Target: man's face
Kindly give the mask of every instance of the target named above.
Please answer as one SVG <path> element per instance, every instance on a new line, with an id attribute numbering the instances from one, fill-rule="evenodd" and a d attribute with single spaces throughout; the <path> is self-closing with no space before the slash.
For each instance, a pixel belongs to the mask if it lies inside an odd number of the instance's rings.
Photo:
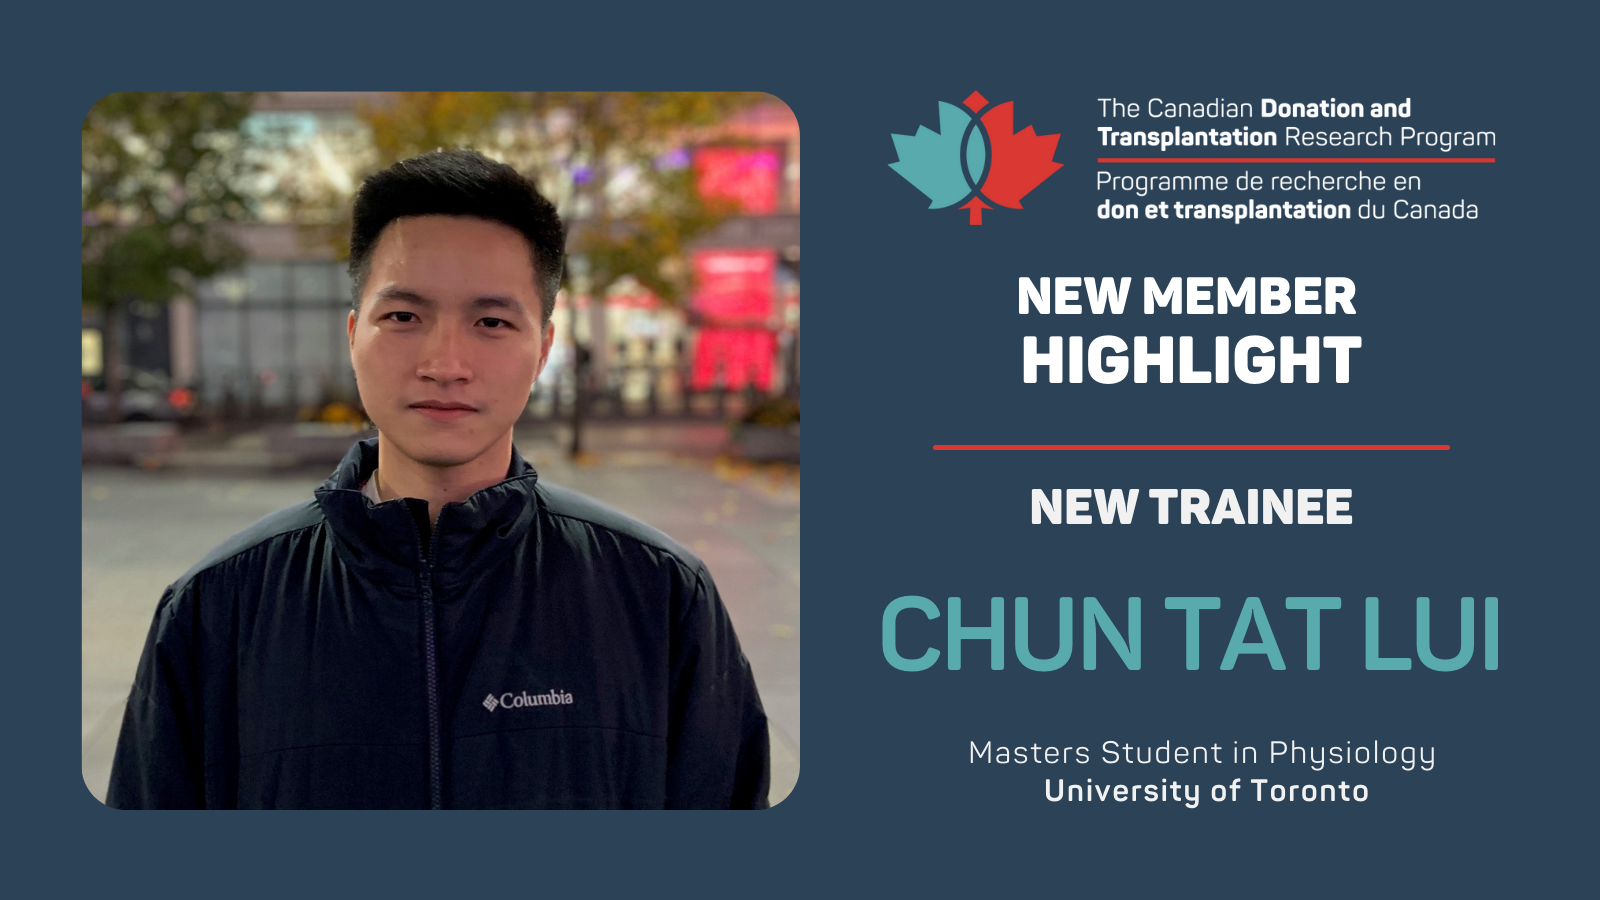
<path id="1" fill-rule="evenodd" d="M 470 463 L 503 442 L 524 408 L 533 383 L 546 364 L 553 328 L 540 326 L 541 308 L 529 244 L 522 234 L 500 223 L 468 217 L 423 216 L 397 219 L 384 228 L 371 255 L 359 308 L 347 320 L 351 358 L 366 413 L 394 448 L 411 459 L 429 466 L 450 467 Z"/>

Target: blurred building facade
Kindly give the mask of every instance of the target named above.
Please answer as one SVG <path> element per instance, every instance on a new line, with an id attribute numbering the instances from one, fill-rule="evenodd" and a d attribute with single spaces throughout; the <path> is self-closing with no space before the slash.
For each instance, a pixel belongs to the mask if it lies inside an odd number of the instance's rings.
<path id="1" fill-rule="evenodd" d="M 598 296 L 558 297 L 551 363 L 529 404 L 529 417 L 564 416 L 574 399 L 574 334 L 590 359 L 591 414 L 600 416 L 723 415 L 765 395 L 799 395 L 799 128 L 793 113 L 781 101 L 770 99 L 745 108 L 715 126 L 684 131 L 682 143 L 664 156 L 671 164 L 692 166 L 699 194 L 735 210 L 689 247 L 696 287 L 687 302 L 671 307 L 626 276 Z M 128 389 L 184 394 L 202 415 L 224 419 L 306 419 L 332 403 L 358 401 L 346 348 L 345 319 L 351 305 L 351 283 L 339 251 L 326 241 L 313 240 L 291 203 L 266 202 L 255 221 L 224 226 L 247 256 L 242 268 L 197 283 L 192 295 L 162 303 L 132 303 L 122 327 Z M 269 132 L 294 151 L 271 163 L 262 178 L 310 176 L 348 197 L 371 160 L 371 135 L 358 110 L 362 104 L 383 103 L 382 93 L 284 93 L 262 96 L 244 127 Z M 103 380 L 101 319 L 95 310 L 84 311 L 85 397 Z M 273 166 L 300 168 L 297 173 L 273 172 Z"/>

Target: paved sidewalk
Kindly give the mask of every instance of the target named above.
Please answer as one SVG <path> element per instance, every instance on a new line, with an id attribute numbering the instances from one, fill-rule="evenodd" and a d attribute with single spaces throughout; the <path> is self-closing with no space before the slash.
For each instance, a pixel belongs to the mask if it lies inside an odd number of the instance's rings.
<path id="1" fill-rule="evenodd" d="M 774 803 L 788 795 L 799 771 L 799 467 L 753 465 L 715 455 L 721 444 L 717 431 L 642 426 L 643 430 L 600 429 L 590 435 L 593 455 L 576 466 L 566 458 L 565 435 L 554 429 L 518 431 L 518 447 L 546 480 L 580 490 L 669 534 L 701 557 L 711 570 L 749 658 L 771 722 Z M 122 710 L 153 611 L 163 589 L 214 545 L 270 512 L 302 501 L 327 473 L 303 468 L 288 471 L 222 464 L 212 457 L 204 468 L 146 472 L 132 467 L 87 467 L 83 479 L 83 773 L 92 794 L 103 799 Z"/>

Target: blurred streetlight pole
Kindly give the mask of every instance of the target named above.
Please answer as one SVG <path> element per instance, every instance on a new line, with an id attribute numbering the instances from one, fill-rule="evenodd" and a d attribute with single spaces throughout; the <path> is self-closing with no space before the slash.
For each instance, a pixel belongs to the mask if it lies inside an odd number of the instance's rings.
<path id="1" fill-rule="evenodd" d="M 592 285 L 588 258 L 580 254 L 568 258 L 570 296 L 569 301 L 569 333 L 572 345 L 573 399 L 571 426 L 572 432 L 569 455 L 575 461 L 583 454 L 583 430 L 590 374 L 591 351 L 588 346 L 593 343 L 595 335 L 591 320 L 589 331 L 588 343 L 579 340 L 579 318 L 578 297 L 591 294 Z M 595 301 L 590 295 L 590 304 Z"/>

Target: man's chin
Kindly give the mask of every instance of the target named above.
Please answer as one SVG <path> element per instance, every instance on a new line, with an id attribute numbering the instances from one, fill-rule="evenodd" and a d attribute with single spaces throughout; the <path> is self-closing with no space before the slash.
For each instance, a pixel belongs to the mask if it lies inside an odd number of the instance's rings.
<path id="1" fill-rule="evenodd" d="M 474 462 L 492 449 L 497 442 L 468 441 L 460 439 L 445 439 L 437 437 L 433 439 L 397 439 L 390 435 L 388 442 L 394 450 L 417 464 L 434 468 L 454 468 Z"/>

